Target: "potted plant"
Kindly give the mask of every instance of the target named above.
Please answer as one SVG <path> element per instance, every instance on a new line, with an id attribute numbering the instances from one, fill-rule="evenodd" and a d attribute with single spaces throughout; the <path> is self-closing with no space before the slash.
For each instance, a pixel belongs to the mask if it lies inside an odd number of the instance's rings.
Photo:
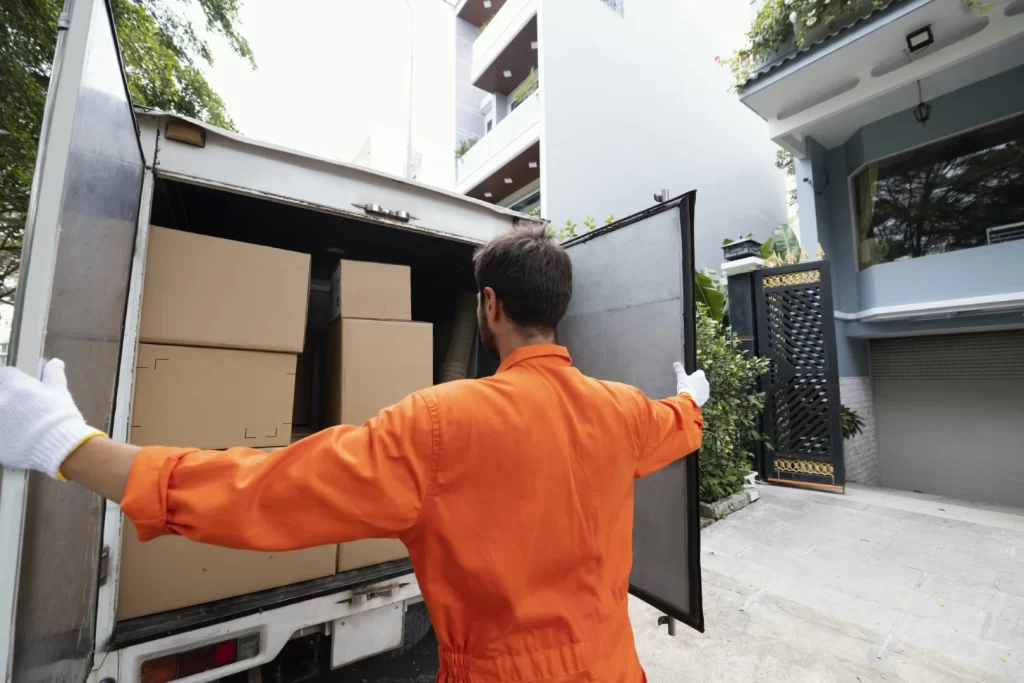
<path id="1" fill-rule="evenodd" d="M 461 142 L 455 151 L 455 156 L 456 160 L 460 160 L 479 140 L 475 138 L 470 138 Z"/>
<path id="2" fill-rule="evenodd" d="M 536 68 L 532 68 L 528 76 L 524 81 L 512 94 L 512 108 L 513 110 L 538 90 L 539 84 Z"/>

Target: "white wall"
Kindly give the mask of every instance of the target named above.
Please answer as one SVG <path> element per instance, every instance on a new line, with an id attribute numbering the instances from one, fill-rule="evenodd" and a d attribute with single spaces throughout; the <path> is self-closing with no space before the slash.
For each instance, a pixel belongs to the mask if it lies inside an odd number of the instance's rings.
<path id="1" fill-rule="evenodd" d="M 407 173 L 407 161 L 406 151 L 407 129 L 382 125 L 375 125 L 368 130 L 366 139 L 351 160 L 353 163 L 404 178 Z M 447 189 L 453 189 L 455 182 L 453 167 L 451 163 L 452 154 L 447 146 L 432 140 L 430 135 L 414 137 L 413 158 L 413 178 L 419 181 Z"/>
<path id="2" fill-rule="evenodd" d="M 696 262 L 717 269 L 722 260 L 721 239 L 751 232 L 763 238 L 787 218 L 783 174 L 774 167 L 775 146 L 769 139 L 766 124 L 728 92 L 732 75 L 713 58 L 728 55 L 747 29 L 751 10 L 748 0 L 717 0 L 713 3 L 680 2 L 675 0 L 625 0 L 624 19 L 599 0 L 543 0 L 540 10 L 540 76 L 544 99 L 544 131 L 542 141 L 542 191 L 545 215 L 559 225 L 569 218 L 579 222 L 588 212 L 600 219 L 613 212 L 618 218 L 652 205 L 654 193 L 666 187 L 675 195 L 696 188 Z"/>
<path id="3" fill-rule="evenodd" d="M 474 87 L 471 82 L 472 47 L 477 35 L 477 28 L 468 22 L 455 17 L 455 38 L 456 42 L 455 59 L 455 95 L 456 109 L 455 114 L 456 146 L 464 140 L 478 139 L 484 135 L 484 117 L 480 111 L 480 104 L 486 92 Z M 451 154 L 454 160 L 454 146 Z"/>

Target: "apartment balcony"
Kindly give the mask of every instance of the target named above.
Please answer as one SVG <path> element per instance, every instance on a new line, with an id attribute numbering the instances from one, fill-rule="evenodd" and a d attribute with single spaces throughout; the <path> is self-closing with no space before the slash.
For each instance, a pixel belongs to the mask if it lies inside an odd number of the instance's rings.
<path id="1" fill-rule="evenodd" d="M 536 91 L 515 105 L 514 109 L 487 134 L 473 145 L 457 162 L 457 192 L 495 203 L 509 196 L 539 178 L 540 172 L 539 146 L 541 134 L 541 91 Z"/>
<path id="2" fill-rule="evenodd" d="M 922 99 L 928 101 L 1024 63 L 1024 0 L 994 0 L 984 14 L 966 7 L 962 0 L 888 0 L 864 13 L 810 35 L 800 49 L 791 43 L 781 46 L 773 57 L 759 67 L 742 87 L 741 100 L 768 122 L 771 139 L 801 158 L 806 154 L 805 140 L 809 135 L 828 149 L 843 143 L 863 125 L 901 111 L 911 111 Z"/>
<path id="3" fill-rule="evenodd" d="M 487 22 L 473 45 L 471 79 L 474 86 L 488 92 L 509 95 L 538 65 L 538 44 L 537 11 L 540 0 L 506 0 Z M 469 0 L 474 3 L 481 0 Z"/>

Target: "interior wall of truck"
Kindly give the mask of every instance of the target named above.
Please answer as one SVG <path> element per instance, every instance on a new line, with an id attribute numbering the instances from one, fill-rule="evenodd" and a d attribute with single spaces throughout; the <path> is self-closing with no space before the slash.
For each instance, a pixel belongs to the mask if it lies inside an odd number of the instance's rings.
<path id="1" fill-rule="evenodd" d="M 315 355 L 322 353 L 323 337 L 329 326 L 329 280 L 340 259 L 407 265 L 411 267 L 412 320 L 434 323 L 434 383 L 442 381 L 442 369 L 452 337 L 457 302 L 461 296 L 476 294 L 472 262 L 475 245 L 398 227 L 370 218 L 362 220 L 268 199 L 156 177 L 150 224 L 183 231 L 305 253 L 311 256 L 311 275 L 306 350 Z M 319 382 L 322 373 L 314 372 L 309 425 L 300 431 L 314 431 L 327 425 Z M 475 342 L 468 377 L 491 375 L 496 367 Z"/>

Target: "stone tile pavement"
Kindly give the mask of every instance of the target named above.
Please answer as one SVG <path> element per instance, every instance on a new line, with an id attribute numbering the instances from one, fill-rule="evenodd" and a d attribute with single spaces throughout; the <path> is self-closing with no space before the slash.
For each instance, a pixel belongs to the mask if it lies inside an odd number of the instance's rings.
<path id="1" fill-rule="evenodd" d="M 776 487 L 759 487 L 761 500 L 702 531 L 702 556 L 706 633 L 702 635 L 681 626 L 675 639 L 656 625 L 658 612 L 637 600 L 630 604 L 639 653 L 652 683 L 781 681 L 825 683 L 948 683 L 964 681 L 1024 683 L 1024 510 L 971 504 L 922 495 L 851 485 L 844 496 Z"/>

